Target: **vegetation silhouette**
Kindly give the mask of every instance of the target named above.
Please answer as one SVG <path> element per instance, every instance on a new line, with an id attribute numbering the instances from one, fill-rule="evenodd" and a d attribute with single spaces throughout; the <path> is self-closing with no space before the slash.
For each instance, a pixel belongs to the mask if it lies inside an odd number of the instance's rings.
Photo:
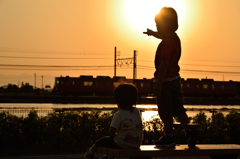
<path id="1" fill-rule="evenodd" d="M 6 112 L 0 113 L 0 156 L 13 155 L 26 155 L 49 154 L 76 153 L 82 153 L 98 139 L 103 136 L 107 135 L 111 120 L 117 109 L 116 109 L 109 113 L 105 113 L 101 111 L 83 112 L 84 111 L 57 112 L 51 113 L 44 117 L 39 117 L 36 110 L 32 110 L 26 118 L 15 116 Z M 201 125 L 198 129 L 198 143 L 225 144 L 240 144 L 240 114 L 236 111 L 232 111 L 227 115 L 225 116 L 221 113 L 216 113 L 212 118 L 208 118 L 202 111 L 194 117 L 190 118 L 191 122 L 200 124 Z M 160 120 L 155 118 L 150 121 L 143 123 L 144 135 L 144 140 L 142 144 L 152 144 L 158 137 L 163 135 L 163 124 Z M 186 144 L 186 138 L 183 130 L 175 127 L 174 132 L 175 140 L 177 144 Z"/>
<path id="2" fill-rule="evenodd" d="M 18 86 L 14 84 L 8 84 L 8 85 L 4 87 L 5 86 L 0 87 L 0 93 L 16 94 L 24 94 L 22 93 L 26 94 L 33 93 L 37 94 L 44 93 L 48 93 L 48 91 L 47 90 L 38 88 L 34 89 L 35 88 L 31 85 L 28 84 L 30 83 L 23 83 L 22 81 L 21 86 L 21 87 Z"/>

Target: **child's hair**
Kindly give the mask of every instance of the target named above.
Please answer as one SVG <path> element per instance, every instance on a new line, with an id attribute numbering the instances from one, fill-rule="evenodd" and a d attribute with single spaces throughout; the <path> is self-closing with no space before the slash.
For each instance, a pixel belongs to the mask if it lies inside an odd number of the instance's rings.
<path id="1" fill-rule="evenodd" d="M 178 18 L 177 13 L 173 8 L 169 7 L 163 7 L 160 11 L 155 17 L 155 22 L 160 25 L 163 23 L 164 23 L 168 25 L 171 32 L 175 32 L 178 28 Z"/>
<path id="2" fill-rule="evenodd" d="M 138 96 L 138 92 L 136 86 L 132 84 L 121 84 L 117 86 L 114 90 L 114 98 L 116 102 L 120 108 L 120 109 L 127 110 L 132 110 L 134 104 L 135 105 L 136 105 Z"/>

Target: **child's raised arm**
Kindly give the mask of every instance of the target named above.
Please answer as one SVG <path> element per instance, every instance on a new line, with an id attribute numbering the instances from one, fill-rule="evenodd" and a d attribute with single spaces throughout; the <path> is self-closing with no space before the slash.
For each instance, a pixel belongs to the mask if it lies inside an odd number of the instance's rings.
<path id="1" fill-rule="evenodd" d="M 145 32 L 143 32 L 143 34 L 147 34 L 149 36 L 154 36 L 155 38 L 162 39 L 161 35 L 157 32 L 153 31 L 152 30 L 147 28 L 147 31 Z"/>

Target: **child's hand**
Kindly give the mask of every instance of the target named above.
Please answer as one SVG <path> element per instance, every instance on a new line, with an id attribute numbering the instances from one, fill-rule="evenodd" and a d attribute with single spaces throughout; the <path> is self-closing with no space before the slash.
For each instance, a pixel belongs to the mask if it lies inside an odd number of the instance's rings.
<path id="1" fill-rule="evenodd" d="M 153 32 L 152 30 L 147 28 L 147 32 L 143 32 L 143 34 L 147 34 L 149 36 L 154 34 L 154 30 Z"/>

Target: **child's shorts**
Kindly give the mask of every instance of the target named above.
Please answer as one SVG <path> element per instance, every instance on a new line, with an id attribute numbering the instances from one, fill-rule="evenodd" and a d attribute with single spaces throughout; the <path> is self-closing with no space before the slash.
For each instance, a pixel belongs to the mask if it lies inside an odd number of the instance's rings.
<path id="1" fill-rule="evenodd" d="M 113 138 L 109 137 L 110 136 L 106 136 L 96 141 L 95 144 L 96 147 L 100 147 L 115 148 L 122 148 L 120 147 L 114 142 Z"/>
<path id="2" fill-rule="evenodd" d="M 181 78 L 179 78 L 172 81 L 163 82 L 162 85 L 161 96 L 157 98 L 158 111 L 159 115 L 163 122 L 165 120 L 170 116 L 172 116 L 176 117 L 182 113 L 182 112 L 186 112 L 186 110 L 183 106 L 183 97 L 181 87 Z"/>

